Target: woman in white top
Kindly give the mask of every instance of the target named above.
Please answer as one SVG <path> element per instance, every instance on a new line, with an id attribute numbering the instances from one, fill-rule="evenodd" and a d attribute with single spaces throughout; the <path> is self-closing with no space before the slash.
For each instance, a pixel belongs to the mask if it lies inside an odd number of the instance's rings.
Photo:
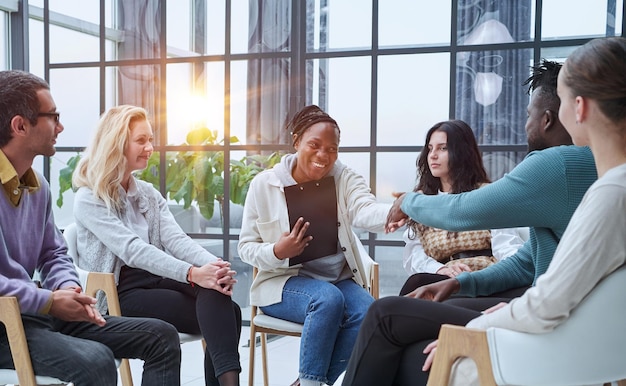
<path id="1" fill-rule="evenodd" d="M 425 226 L 409 219 L 403 238 L 406 243 L 403 254 L 403 264 L 405 269 L 411 276 L 400 291 L 400 295 L 405 295 L 422 285 L 456 276 L 462 272 L 479 270 L 513 254 L 524 242 L 516 229 L 482 230 L 475 231 L 455 232 Z M 489 182 L 473 132 L 468 124 L 460 120 L 452 120 L 436 123 L 427 133 L 425 146 L 417 160 L 418 183 L 414 190 L 433 195 L 439 194 L 460 193 L 477 189 Z"/>

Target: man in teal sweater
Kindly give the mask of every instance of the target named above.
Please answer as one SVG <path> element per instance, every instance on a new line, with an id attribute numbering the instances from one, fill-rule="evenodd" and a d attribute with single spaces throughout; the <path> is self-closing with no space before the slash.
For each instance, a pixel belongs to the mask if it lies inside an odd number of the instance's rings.
<path id="1" fill-rule="evenodd" d="M 547 268 L 574 211 L 588 188 L 597 178 L 594 161 L 589 149 L 571 146 L 571 138 L 558 119 L 559 99 L 556 93 L 556 79 L 561 66 L 558 62 L 545 61 L 533 68 L 533 75 L 525 82 L 530 84 L 531 95 L 526 126 L 530 154 L 516 168 L 499 180 L 483 188 L 461 194 L 449 195 L 425 195 L 417 193 L 407 193 L 398 198 L 389 214 L 387 231 L 395 230 L 395 222 L 408 216 L 425 225 L 455 231 L 504 228 L 523 226 L 530 227 L 530 239 L 513 255 L 504 260 L 481 271 L 462 273 L 456 277 L 419 287 L 406 296 L 441 301 L 448 299 L 453 294 L 470 297 L 489 296 L 494 299 L 484 299 L 480 301 L 450 300 L 455 304 L 481 310 L 497 302 L 521 295 Z"/>
<path id="2" fill-rule="evenodd" d="M 532 90 L 526 126 L 530 153 L 516 168 L 499 180 L 483 188 L 461 194 L 445 195 L 426 195 L 415 193 L 406 193 L 398 198 L 389 213 L 387 231 L 396 230 L 399 221 L 409 216 L 424 225 L 456 231 L 530 226 L 530 239 L 512 256 L 480 271 L 468 273 L 419 287 L 405 297 L 385 297 L 373 303 L 362 325 L 342 385 L 378 384 L 426 384 L 428 373 L 417 370 L 415 365 L 424 363 L 426 356 L 422 353 L 426 344 L 437 337 L 441 325 L 446 323 L 462 325 L 477 317 L 486 308 L 520 295 L 546 270 L 574 211 L 589 187 L 597 178 L 594 160 L 588 147 L 562 146 L 571 143 L 571 139 L 558 119 L 559 99 L 556 93 L 556 81 L 560 64 L 545 61 L 533 68 L 533 75 L 528 81 Z M 466 298 L 452 298 L 441 304 L 453 293 Z"/>

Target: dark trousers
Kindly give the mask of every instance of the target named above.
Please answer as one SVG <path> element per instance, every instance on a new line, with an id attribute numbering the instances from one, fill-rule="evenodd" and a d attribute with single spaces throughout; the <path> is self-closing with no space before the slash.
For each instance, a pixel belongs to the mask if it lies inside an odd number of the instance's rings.
<path id="1" fill-rule="evenodd" d="M 370 308 L 363 322 L 344 377 L 343 385 L 374 385 L 378 386 L 393 385 L 426 385 L 429 373 L 420 369 L 427 356 L 422 352 L 428 344 L 437 338 L 442 324 L 465 325 L 471 320 L 481 315 L 481 311 L 501 302 L 507 302 L 523 293 L 528 288 L 517 288 L 485 297 L 472 298 L 462 297 L 453 297 L 442 303 L 399 296 L 386 297 L 374 302 Z M 448 276 L 433 274 L 418 274 L 410 277 L 400 293 L 407 293 L 422 285 L 443 280 Z"/>
<path id="2" fill-rule="evenodd" d="M 146 271 L 125 266 L 121 270 L 118 290 L 122 314 L 126 316 L 138 316 L 158 318 L 174 325 L 179 332 L 202 335 L 206 343 L 205 361 L 205 385 L 219 385 L 217 378 L 224 373 L 231 371 L 241 372 L 238 348 L 242 320 L 240 307 L 230 297 L 214 290 L 206 289 L 197 285 L 193 286 L 157 276 Z"/>
<path id="3" fill-rule="evenodd" d="M 179 340 L 176 330 L 171 324 L 156 319 L 105 316 L 106 325 L 102 327 L 86 322 L 68 322 L 46 315 L 23 314 L 22 319 L 33 368 L 37 375 L 50 376 L 79 385 L 102 386 L 113 386 L 117 384 L 117 371 L 114 358 L 131 358 L 144 360 L 142 386 L 159 385 L 163 386 L 180 385 L 180 364 L 181 356 Z M 0 324 L 0 368 L 14 368 L 4 325 Z"/>

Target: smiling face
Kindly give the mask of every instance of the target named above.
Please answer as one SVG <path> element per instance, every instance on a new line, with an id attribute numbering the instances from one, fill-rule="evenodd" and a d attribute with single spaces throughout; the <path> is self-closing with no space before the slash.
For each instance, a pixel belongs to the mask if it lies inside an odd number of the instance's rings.
<path id="1" fill-rule="evenodd" d="M 440 179 L 442 188 L 444 191 L 448 191 L 451 186 L 449 179 L 449 162 L 447 142 L 447 135 L 445 132 L 436 130 L 432 133 L 428 145 L 428 165 L 432 175 Z"/>
<path id="2" fill-rule="evenodd" d="M 130 123 L 130 132 L 129 141 L 124 152 L 127 162 L 126 172 L 128 174 L 133 171 L 143 169 L 147 167 L 148 160 L 153 152 L 153 147 L 152 143 L 153 139 L 153 131 L 148 121 L 144 120 L 138 120 Z"/>
<path id="3" fill-rule="evenodd" d="M 28 148 L 32 153 L 33 157 L 38 155 L 49 156 L 54 155 L 56 151 L 55 147 L 57 135 L 64 130 L 63 125 L 55 119 L 54 115 L 40 115 L 37 119 L 37 124 L 31 127 L 28 143 Z M 56 112 L 56 106 L 49 90 L 43 89 L 37 92 L 40 108 L 40 113 L 44 114 Z"/>
<path id="4" fill-rule="evenodd" d="M 293 178 L 299 183 L 318 180 L 324 177 L 330 172 L 338 157 L 339 135 L 338 129 L 331 122 L 320 122 L 311 126 L 300 135 L 294 145 L 297 152 L 297 162 L 292 172 Z"/>

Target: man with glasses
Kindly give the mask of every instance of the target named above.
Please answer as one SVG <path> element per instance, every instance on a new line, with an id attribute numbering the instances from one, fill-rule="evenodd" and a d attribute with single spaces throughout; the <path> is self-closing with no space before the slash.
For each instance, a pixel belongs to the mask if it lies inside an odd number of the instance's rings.
<path id="1" fill-rule="evenodd" d="M 142 385 L 180 385 L 180 346 L 177 331 L 172 325 L 156 319 L 101 316 L 93 306 L 97 300 L 82 293 L 78 276 L 62 235 L 54 224 L 49 184 L 31 165 L 37 155 L 52 156 L 55 152 L 56 137 L 64 130 L 47 83 L 34 75 L 19 71 L 0 71 L 0 187 L 4 192 L 0 194 L 0 296 L 15 296 L 18 300 L 33 367 L 36 374 L 55 377 L 81 385 L 116 385 L 117 372 L 114 358 L 136 358 L 145 360 Z M 13 368 L 6 330 L 0 326 L 0 368 Z M 32 280 L 35 270 L 41 275 L 41 289 Z"/>

